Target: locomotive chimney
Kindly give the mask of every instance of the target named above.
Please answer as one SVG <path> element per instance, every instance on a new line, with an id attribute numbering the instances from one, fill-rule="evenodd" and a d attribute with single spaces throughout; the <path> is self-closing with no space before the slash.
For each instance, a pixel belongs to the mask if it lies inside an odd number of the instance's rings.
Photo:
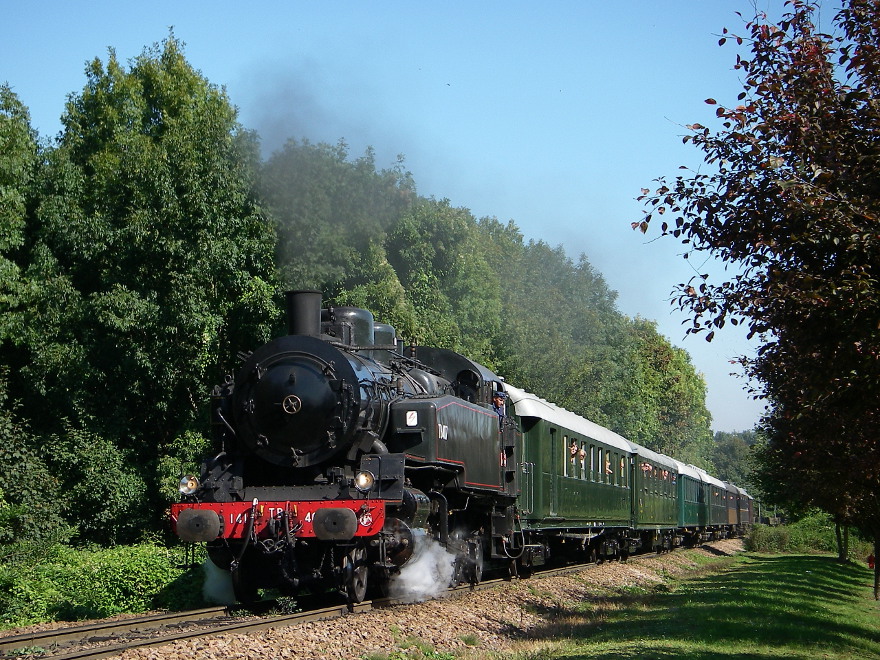
<path id="1" fill-rule="evenodd" d="M 321 310 L 322 292 L 314 290 L 286 291 L 286 307 L 289 335 L 306 335 L 319 337 L 321 333 Z"/>

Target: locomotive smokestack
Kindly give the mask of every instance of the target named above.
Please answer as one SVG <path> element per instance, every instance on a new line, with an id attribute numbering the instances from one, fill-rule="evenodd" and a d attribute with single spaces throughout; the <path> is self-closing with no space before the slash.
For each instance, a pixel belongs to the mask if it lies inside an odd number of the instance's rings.
<path id="1" fill-rule="evenodd" d="M 288 325 L 288 331 L 290 335 L 307 335 L 317 337 L 321 335 L 321 310 L 322 292 L 314 290 L 286 291 L 286 309 Z"/>

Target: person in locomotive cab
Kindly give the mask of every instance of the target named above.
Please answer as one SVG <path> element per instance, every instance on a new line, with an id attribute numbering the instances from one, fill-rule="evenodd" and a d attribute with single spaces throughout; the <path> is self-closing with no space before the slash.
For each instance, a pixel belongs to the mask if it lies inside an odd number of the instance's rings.
<path id="1" fill-rule="evenodd" d="M 495 391 L 492 396 L 492 406 L 499 419 L 499 430 L 503 429 L 503 422 L 506 415 L 505 403 L 506 393 L 502 391 Z"/>

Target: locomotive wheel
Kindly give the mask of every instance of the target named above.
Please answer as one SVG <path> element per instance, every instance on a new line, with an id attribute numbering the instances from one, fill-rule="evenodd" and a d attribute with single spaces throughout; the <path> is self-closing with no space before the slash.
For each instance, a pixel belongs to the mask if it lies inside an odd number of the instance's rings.
<path id="1" fill-rule="evenodd" d="M 466 578 L 466 572 L 465 561 L 460 554 L 455 559 L 453 565 L 453 573 L 450 582 L 450 587 L 455 587 L 464 583 Z"/>
<path id="2" fill-rule="evenodd" d="M 472 564 L 469 571 L 471 584 L 479 584 L 482 580 L 484 564 L 484 556 L 482 540 L 479 536 L 469 546 L 469 559 Z"/>
<path id="3" fill-rule="evenodd" d="M 359 547 L 351 550 L 345 558 L 344 563 L 344 586 L 349 602 L 354 603 L 359 603 L 363 601 L 366 595 L 368 582 L 369 572 L 366 560 L 366 549 Z"/>

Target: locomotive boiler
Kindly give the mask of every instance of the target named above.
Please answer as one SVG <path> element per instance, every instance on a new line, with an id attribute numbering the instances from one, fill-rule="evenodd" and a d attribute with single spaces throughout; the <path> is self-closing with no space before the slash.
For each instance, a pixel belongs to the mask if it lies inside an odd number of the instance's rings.
<path id="1" fill-rule="evenodd" d="M 436 542 L 454 557 L 455 581 L 479 581 L 485 560 L 508 558 L 515 549 L 516 455 L 523 440 L 513 421 L 490 405 L 494 394 L 503 393 L 502 380 L 488 369 L 450 350 L 403 345 L 390 325 L 376 323 L 369 311 L 350 307 L 322 308 L 320 291 L 297 291 L 287 293 L 288 333 L 246 355 L 241 368 L 213 391 L 211 402 L 215 454 L 203 462 L 200 474 L 181 479 L 182 500 L 171 508 L 173 531 L 186 542 L 206 542 L 210 561 L 230 572 L 237 599 L 246 602 L 256 599 L 260 588 L 274 588 L 287 595 L 308 589 L 338 588 L 352 603 L 364 600 L 369 585 L 382 589 L 421 548 Z"/>

